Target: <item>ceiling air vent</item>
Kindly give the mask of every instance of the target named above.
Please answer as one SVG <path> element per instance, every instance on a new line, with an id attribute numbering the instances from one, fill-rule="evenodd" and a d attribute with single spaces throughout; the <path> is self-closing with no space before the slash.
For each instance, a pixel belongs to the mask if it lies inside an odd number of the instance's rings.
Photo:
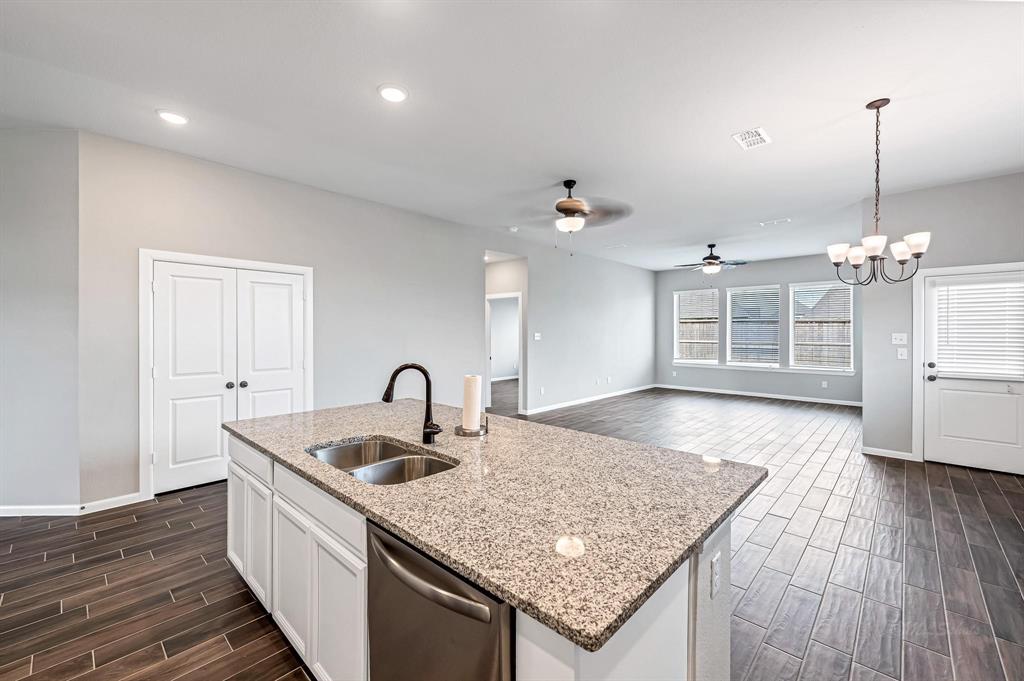
<path id="1" fill-rule="evenodd" d="M 760 127 L 740 132 L 731 136 L 742 149 L 747 150 L 766 145 L 771 143 L 771 139 L 763 128 Z"/>

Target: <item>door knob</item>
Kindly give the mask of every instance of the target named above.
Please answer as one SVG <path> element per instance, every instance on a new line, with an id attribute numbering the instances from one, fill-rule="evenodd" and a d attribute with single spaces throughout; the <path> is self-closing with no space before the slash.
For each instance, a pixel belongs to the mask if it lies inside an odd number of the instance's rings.
<path id="1" fill-rule="evenodd" d="M 933 374 L 931 375 L 926 376 L 926 379 L 931 382 L 933 382 L 937 380 L 937 376 Z"/>
<path id="2" fill-rule="evenodd" d="M 225 386 L 228 389 L 233 389 L 235 386 L 234 382 L 230 381 L 228 381 Z"/>
<path id="3" fill-rule="evenodd" d="M 248 383 L 246 380 L 243 380 L 239 383 L 239 387 L 244 389 L 248 387 Z"/>
<path id="4" fill-rule="evenodd" d="M 929 368 L 935 368 L 936 366 L 935 362 L 928 362 L 926 366 Z"/>

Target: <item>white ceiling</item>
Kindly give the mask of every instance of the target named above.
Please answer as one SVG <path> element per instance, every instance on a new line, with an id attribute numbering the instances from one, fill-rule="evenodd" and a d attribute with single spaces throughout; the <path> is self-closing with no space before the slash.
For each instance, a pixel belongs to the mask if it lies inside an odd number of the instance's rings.
<path id="1" fill-rule="evenodd" d="M 883 113 L 883 191 L 891 192 L 1024 170 L 1024 4 L 997 2 L 871 2 L 593 3 L 495 2 L 371 3 L 161 2 L 0 2 L 0 125 L 31 123 L 87 129 L 495 230 L 543 215 L 561 194 L 560 179 L 574 177 L 581 196 L 600 195 L 628 202 L 636 209 L 626 221 L 577 234 L 576 250 L 657 270 L 698 259 L 715 240 L 723 257 L 753 260 L 821 252 L 826 243 L 860 234 L 859 200 L 872 192 L 873 117 L 862 105 L 884 95 L 894 100 Z M 765 127 L 775 143 L 744 153 L 729 135 L 756 125 Z M 387 105 L 375 92 L 381 82 L 400 82 L 411 93 L 404 105 Z M 193 119 L 185 128 L 172 128 L 154 117 L 158 107 L 181 111 Z M 552 240 L 554 230 L 522 227 L 517 238 Z M 791 223 L 762 229 L 758 221 L 789 216 Z M 928 227 L 924 225 L 887 225 L 894 234 Z"/>

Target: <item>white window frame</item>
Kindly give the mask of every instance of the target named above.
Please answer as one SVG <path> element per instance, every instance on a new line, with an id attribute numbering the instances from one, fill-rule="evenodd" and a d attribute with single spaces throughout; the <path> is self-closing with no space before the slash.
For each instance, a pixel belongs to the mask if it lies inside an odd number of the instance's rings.
<path id="1" fill-rule="evenodd" d="M 852 287 L 840 282 L 838 286 L 832 281 L 794 282 L 788 284 L 789 294 L 788 335 L 789 335 L 787 364 L 790 369 L 811 372 L 825 372 L 833 374 L 848 375 L 854 374 L 856 370 L 855 361 L 855 346 L 856 342 L 854 312 L 854 293 Z M 850 297 L 850 368 L 842 369 L 835 367 L 822 367 L 794 365 L 795 349 L 795 315 L 794 294 L 796 288 L 809 287 L 814 286 L 829 286 L 833 288 L 847 287 Z"/>
<path id="2" fill-rule="evenodd" d="M 726 366 L 755 369 L 781 370 L 782 352 L 781 334 L 782 314 L 781 284 L 764 284 L 726 288 Z M 731 347 L 732 313 L 731 297 L 734 291 L 757 290 L 770 289 L 777 288 L 779 295 L 779 361 L 775 363 L 759 363 L 732 361 Z"/>
<path id="3" fill-rule="evenodd" d="M 678 354 L 679 348 L 679 294 L 702 290 L 713 290 L 711 289 L 681 289 L 673 292 L 673 309 L 672 313 L 673 327 L 673 364 L 677 366 L 700 366 L 704 367 L 720 365 L 721 357 L 721 289 L 716 287 L 715 289 L 718 300 L 719 308 L 716 318 L 718 327 L 716 354 L 716 359 L 710 360 L 703 360 L 681 359 Z"/>

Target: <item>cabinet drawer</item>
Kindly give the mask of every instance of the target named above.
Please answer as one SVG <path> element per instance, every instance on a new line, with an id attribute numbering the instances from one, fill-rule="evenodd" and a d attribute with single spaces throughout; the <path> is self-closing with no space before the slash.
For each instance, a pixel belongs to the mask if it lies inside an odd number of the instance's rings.
<path id="1" fill-rule="evenodd" d="M 331 532 L 344 542 L 346 546 L 360 557 L 365 557 L 365 519 L 361 514 L 305 480 L 283 466 L 276 465 L 274 477 L 274 490 L 285 497 L 320 525 Z"/>
<path id="2" fill-rule="evenodd" d="M 234 437 L 229 437 L 229 445 L 228 449 L 230 458 L 244 468 L 250 473 L 268 485 L 273 485 L 272 461 L 269 457 L 255 450 Z"/>

